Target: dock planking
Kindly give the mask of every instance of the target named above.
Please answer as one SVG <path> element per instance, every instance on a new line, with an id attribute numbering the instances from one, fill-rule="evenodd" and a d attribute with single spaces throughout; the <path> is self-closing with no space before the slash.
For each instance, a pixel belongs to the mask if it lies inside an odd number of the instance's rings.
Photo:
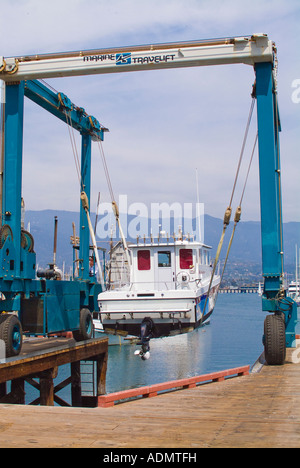
<path id="1" fill-rule="evenodd" d="M 300 365 L 292 363 L 291 356 L 292 349 L 288 351 L 286 363 L 282 366 L 264 366 L 260 372 L 241 377 L 162 394 L 150 399 L 140 399 L 120 404 L 107 408 L 76 408 L 10 405 L 0 405 L 0 447 L 55 447 L 128 448 L 191 448 L 189 449 L 224 447 L 300 447 Z"/>

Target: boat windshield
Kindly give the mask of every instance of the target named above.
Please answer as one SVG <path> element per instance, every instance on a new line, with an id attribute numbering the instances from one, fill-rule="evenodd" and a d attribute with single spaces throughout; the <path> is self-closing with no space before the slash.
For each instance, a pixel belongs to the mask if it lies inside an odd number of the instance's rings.
<path id="1" fill-rule="evenodd" d="M 158 254 L 158 267 L 171 267 L 171 252 L 169 251 L 159 251 Z"/>

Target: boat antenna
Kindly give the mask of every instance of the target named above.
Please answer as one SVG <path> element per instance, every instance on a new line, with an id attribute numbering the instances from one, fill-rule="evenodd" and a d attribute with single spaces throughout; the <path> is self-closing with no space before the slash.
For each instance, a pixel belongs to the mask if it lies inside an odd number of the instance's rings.
<path id="1" fill-rule="evenodd" d="M 198 230 L 199 242 L 201 242 L 202 241 L 201 236 L 201 231 L 200 214 L 200 209 L 199 192 L 199 183 L 198 174 L 198 170 L 196 167 L 196 180 L 197 198 L 197 203 L 196 216 L 198 224 Z"/>

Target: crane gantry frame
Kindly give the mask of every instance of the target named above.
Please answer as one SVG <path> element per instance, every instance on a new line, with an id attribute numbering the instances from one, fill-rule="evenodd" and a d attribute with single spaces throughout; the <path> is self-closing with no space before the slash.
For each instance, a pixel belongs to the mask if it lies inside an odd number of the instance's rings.
<path id="1" fill-rule="evenodd" d="M 255 34 L 251 36 L 175 43 L 104 49 L 13 57 L 0 57 L 0 79 L 5 82 L 6 94 L 4 133 L 2 201 L 2 226 L 3 232 L 0 253 L 0 289 L 6 297 L 0 310 L 8 312 L 16 309 L 22 324 L 28 327 L 26 320 L 38 320 L 39 309 L 43 306 L 43 333 L 50 333 L 49 327 L 56 328 L 58 323 L 62 330 L 80 328 L 79 310 L 97 311 L 97 296 L 101 288 L 88 277 L 89 236 L 83 208 L 81 208 L 80 257 L 83 264 L 78 282 L 62 282 L 59 292 L 54 282 L 48 279 L 34 280 L 35 253 L 22 245 L 22 236 L 29 237 L 21 231 L 21 189 L 23 121 L 23 100 L 24 94 L 64 120 L 67 111 L 77 115 L 78 129 L 82 135 L 81 175 L 88 202 L 90 194 L 90 179 L 91 139 L 103 138 L 104 128 L 98 125 L 97 121 L 74 107 L 67 97 L 61 93 L 51 96 L 54 102 L 50 105 L 48 92 L 37 80 L 43 78 L 129 72 L 145 70 L 243 63 L 252 66 L 255 72 L 255 95 L 257 102 L 261 217 L 262 263 L 264 286 L 262 309 L 273 314 L 266 317 L 264 340 L 267 359 L 270 364 L 282 363 L 285 356 L 285 346 L 293 346 L 295 338 L 295 326 L 297 319 L 297 306 L 293 300 L 285 297 L 283 286 L 283 246 L 280 159 L 279 138 L 280 124 L 277 99 L 276 68 L 277 60 L 275 44 L 264 34 Z M 52 320 L 50 310 L 58 306 L 60 301 L 63 305 Z M 30 310 L 36 306 L 36 311 L 32 319 Z M 37 325 L 32 324 L 32 333 Z"/>

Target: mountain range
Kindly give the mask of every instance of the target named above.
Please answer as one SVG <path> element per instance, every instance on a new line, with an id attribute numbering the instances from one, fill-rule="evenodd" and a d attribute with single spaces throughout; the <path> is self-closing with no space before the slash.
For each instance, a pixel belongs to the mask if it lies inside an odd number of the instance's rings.
<path id="1" fill-rule="evenodd" d="M 73 233 L 72 224 L 74 221 L 76 228 L 76 234 L 79 234 L 79 212 L 48 210 L 42 211 L 27 211 L 25 218 L 25 229 L 29 228 L 34 240 L 34 249 L 37 254 L 37 262 L 40 267 L 45 267 L 53 261 L 54 229 L 54 217 L 57 216 L 58 220 L 58 229 L 56 263 L 61 268 L 64 261 L 66 268 L 71 267 L 73 260 L 73 250 L 70 241 L 70 237 Z M 247 268 L 252 265 L 258 266 L 261 262 L 261 244 L 260 221 L 240 221 L 237 226 L 233 242 L 230 253 L 228 264 L 233 263 L 237 263 L 243 265 Z M 284 258 L 285 270 L 291 273 L 295 271 L 295 247 L 297 243 L 300 247 L 300 222 L 289 222 L 283 224 L 284 250 Z M 204 215 L 204 234 L 205 242 L 212 247 L 212 255 L 214 256 L 219 242 L 223 227 L 223 220 L 209 215 Z M 220 258 L 224 259 L 232 230 L 232 224 L 231 222 L 226 231 L 222 252 Z M 109 239 L 102 241 L 97 237 L 100 246 L 109 250 Z M 95 213 L 91 213 L 91 219 L 94 226 L 95 221 Z M 137 240 L 128 238 L 128 241 L 134 242 Z"/>

